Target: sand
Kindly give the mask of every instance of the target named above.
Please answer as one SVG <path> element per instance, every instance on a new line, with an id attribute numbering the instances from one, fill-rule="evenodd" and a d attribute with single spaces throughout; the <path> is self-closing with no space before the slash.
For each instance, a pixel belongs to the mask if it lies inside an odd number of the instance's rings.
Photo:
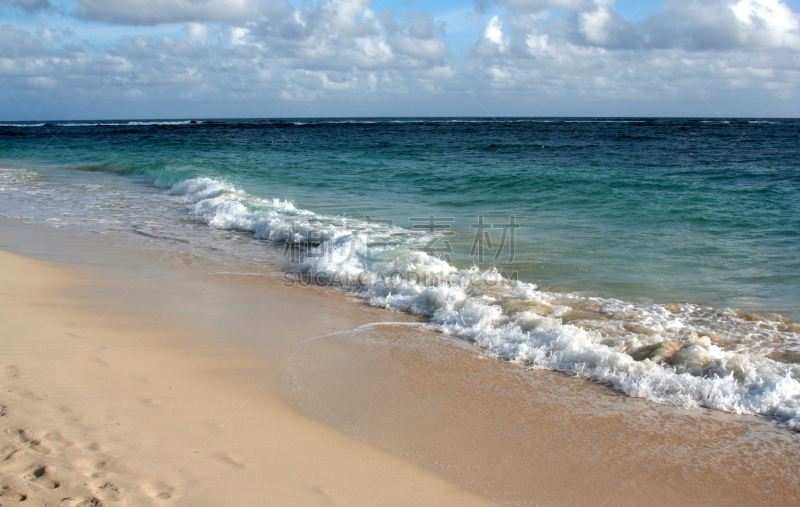
<path id="1" fill-rule="evenodd" d="M 349 333 L 338 333 L 298 344 L 280 379 L 286 400 L 299 411 L 358 438 L 416 462 L 459 485 L 492 499 L 515 505 L 750 505 L 768 502 L 773 505 L 799 505 L 800 491 L 796 464 L 800 462 L 800 446 L 795 435 L 762 418 L 734 415 L 707 409 L 680 409 L 621 395 L 595 383 L 546 370 L 530 370 L 476 355 L 474 348 L 438 333 L 394 324 L 376 324 Z"/>
<path id="2" fill-rule="evenodd" d="M 474 347 L 421 328 L 416 318 L 366 306 L 363 302 L 317 287 L 284 287 L 282 277 L 231 274 L 231 268 L 162 251 L 140 252 L 2 218 L 0 222 L 0 478 L 0 505 L 190 505 L 194 506 L 329 505 L 552 505 L 799 504 L 800 492 L 796 471 L 800 447 L 797 436 L 766 419 L 660 406 L 619 395 L 593 383 L 545 371 L 532 371 L 484 357 Z"/>
<path id="3" fill-rule="evenodd" d="M 273 386 L 285 345 L 318 334 L 320 329 L 347 329 L 382 318 L 372 309 L 305 289 L 286 294 L 278 284 L 259 284 L 258 293 L 247 292 L 248 283 L 240 283 L 237 298 L 259 297 L 258 303 L 233 314 L 226 309 L 236 301 L 208 280 L 202 282 L 191 274 L 192 267 L 171 258 L 156 256 L 152 266 L 138 258 L 126 270 L 108 266 L 121 261 L 107 256 L 104 268 L 35 260 L 0 251 L 0 381 L 2 385 L 0 421 L 0 504 L 34 505 L 199 505 L 492 505 L 487 501 L 413 464 L 298 414 L 281 401 Z"/>

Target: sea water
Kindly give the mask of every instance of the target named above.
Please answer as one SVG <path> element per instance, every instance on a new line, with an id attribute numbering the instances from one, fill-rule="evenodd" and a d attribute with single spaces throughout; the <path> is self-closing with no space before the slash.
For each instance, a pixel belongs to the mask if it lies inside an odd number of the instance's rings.
<path id="1" fill-rule="evenodd" d="M 548 368 L 594 379 L 627 394 L 686 407 L 701 406 L 734 412 L 772 416 L 792 429 L 800 426 L 800 120 L 501 118 L 372 118 L 360 119 L 7 122 L 0 125 L 0 214 L 89 234 L 242 263 L 285 274 L 285 283 L 322 283 L 364 297 L 373 304 L 425 316 L 432 328 L 476 343 L 486 354 L 532 367 Z"/>

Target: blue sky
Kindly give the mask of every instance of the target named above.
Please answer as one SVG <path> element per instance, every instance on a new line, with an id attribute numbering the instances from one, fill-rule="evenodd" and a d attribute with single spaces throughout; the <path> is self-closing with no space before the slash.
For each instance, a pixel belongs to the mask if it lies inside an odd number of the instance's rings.
<path id="1" fill-rule="evenodd" d="M 800 0 L 443 0 L 279 0 L 0 0 L 0 120 L 145 118 L 365 116 L 669 116 L 749 117 L 800 116 Z"/>

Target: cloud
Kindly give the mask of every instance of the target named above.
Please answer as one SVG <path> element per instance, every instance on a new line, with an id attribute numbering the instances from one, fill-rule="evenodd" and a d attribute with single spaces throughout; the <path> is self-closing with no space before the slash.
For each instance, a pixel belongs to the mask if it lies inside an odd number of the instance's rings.
<path id="1" fill-rule="evenodd" d="M 479 38 L 472 47 L 464 79 L 475 87 L 507 97 L 559 96 L 604 101 L 679 101 L 690 93 L 704 102 L 709 97 L 745 91 L 765 93 L 778 97 L 792 96 L 800 76 L 800 17 L 781 0 L 667 0 L 660 11 L 637 22 L 627 19 L 614 9 L 614 1 L 573 2 L 568 13 L 542 13 L 537 11 L 558 5 L 566 8 L 566 2 L 505 0 L 504 4 L 512 12 L 507 15 L 496 15 L 487 20 Z"/>
<path id="2" fill-rule="evenodd" d="M 447 48 L 429 17 L 420 13 L 400 21 L 388 12 L 378 12 L 369 8 L 366 0 L 326 0 L 315 6 L 308 5 L 298 9 L 284 7 L 273 11 L 270 15 L 246 27 L 240 38 L 241 44 L 251 48 L 262 57 L 278 61 L 284 68 L 304 68 L 310 70 L 327 70 L 350 71 L 398 69 L 411 70 L 446 66 Z"/>
<path id="3" fill-rule="evenodd" d="M 22 8 L 23 10 L 31 12 L 45 9 L 51 6 L 48 0 L 0 0 L 0 3 L 10 4 L 10 5 Z"/>
<path id="4" fill-rule="evenodd" d="M 20 7 L 26 11 L 32 12 L 42 10 L 50 7 L 50 4 L 48 0 L 0 0 L 0 2 Z"/>
<path id="5" fill-rule="evenodd" d="M 584 11 L 593 7 L 593 0 L 505 0 L 505 4 L 515 11 L 525 13 L 534 13 L 544 11 Z"/>
<path id="6" fill-rule="evenodd" d="M 77 17 L 88 20 L 99 21 L 110 23 L 140 25 L 159 24 L 173 22 L 196 21 L 204 22 L 213 21 L 241 21 L 251 19 L 258 13 L 259 5 L 258 0 L 116 0 L 112 1 L 102 0 L 80 0 L 76 13 Z"/>
<path id="7" fill-rule="evenodd" d="M 624 18 L 615 8 L 616 0 L 502 0 L 502 4 L 515 14 L 527 14 L 557 11 L 568 11 L 562 18 L 569 24 L 573 42 L 613 49 L 631 49 L 644 45 L 656 48 L 672 48 L 681 47 L 688 50 L 731 49 L 767 49 L 784 48 L 800 50 L 800 16 L 781 0 L 664 0 L 660 11 L 635 23 Z"/>
<path id="8" fill-rule="evenodd" d="M 29 32 L 17 28 L 10 24 L 0 26 L 0 58 L 4 59 L 25 57 L 38 55 L 42 52 L 43 46 L 40 40 L 32 36 Z"/>
<path id="9" fill-rule="evenodd" d="M 642 37 L 638 32 L 634 24 L 629 21 L 611 7 L 604 5 L 600 5 L 593 9 L 578 13 L 575 18 L 575 31 L 583 43 L 610 49 L 630 49 L 642 47 Z"/>
<path id="10" fill-rule="evenodd" d="M 503 33 L 503 22 L 499 15 L 495 15 L 486 23 L 480 34 L 478 42 L 472 47 L 471 54 L 483 57 L 489 57 L 498 56 L 508 50 L 509 40 Z"/>
<path id="11" fill-rule="evenodd" d="M 503 4 L 511 10 L 517 13 L 540 13 L 546 11 L 568 11 L 572 12 L 590 9 L 594 4 L 593 0 L 475 0 L 475 7 L 477 12 L 482 13 L 499 4 Z"/>
<path id="12" fill-rule="evenodd" d="M 607 105 L 610 113 L 621 114 L 629 104 L 673 104 L 661 111 L 667 115 L 691 96 L 705 104 L 726 97 L 738 104 L 795 96 L 800 73 L 800 17 L 781 0 L 665 0 L 658 10 L 634 21 L 617 12 L 614 0 L 507 0 L 481 4 L 493 11 L 478 16 L 472 46 L 463 57 L 455 58 L 448 47 L 443 23 L 423 12 L 400 14 L 376 8 L 371 0 L 321 0 L 294 5 L 285 0 L 190 0 L 182 10 L 177 0 L 124 0 L 114 3 L 95 0 L 75 0 L 75 15 L 104 22 L 108 31 L 118 24 L 162 24 L 164 15 L 180 19 L 154 37 L 132 36 L 95 43 L 82 39 L 80 23 L 69 33 L 54 15 L 24 29 L 8 23 L 0 28 L 0 84 L 34 103 L 66 105 L 105 101 L 109 108 L 122 104 L 180 104 L 192 111 L 202 105 L 238 102 L 250 108 L 236 114 L 268 114 L 273 104 L 315 104 L 321 99 L 353 106 L 341 108 L 350 114 L 371 114 L 373 105 L 420 102 L 480 105 L 473 113 L 489 115 L 491 104 L 509 104 L 509 114 L 540 114 L 542 105 L 556 105 L 575 114 L 591 114 L 576 104 Z M 154 28 L 125 28 L 128 33 L 153 34 Z M 427 114 L 428 109 L 401 110 L 410 114 Z M 463 107 L 454 107 L 449 114 L 462 114 Z"/>
<path id="13" fill-rule="evenodd" d="M 88 100 L 102 87 L 104 96 L 122 99 L 167 99 L 174 96 L 189 101 L 217 101 L 227 97 L 239 100 L 314 100 L 324 96 L 336 97 L 383 96 L 414 93 L 437 94 L 442 92 L 442 84 L 455 78 L 455 73 L 447 63 L 448 51 L 436 23 L 422 12 L 399 19 L 392 12 L 371 10 L 368 0 L 325 0 L 316 5 L 308 4 L 296 8 L 285 2 L 267 3 L 253 20 L 216 23 L 197 21 L 198 16 L 182 25 L 184 37 L 124 37 L 110 47 L 95 47 L 88 43 L 54 46 L 52 34 L 44 24 L 33 34 L 10 25 L 0 28 L 0 79 L 6 86 L 27 91 L 34 96 L 46 87 L 50 90 L 48 96 L 70 95 L 73 101 Z M 204 9 L 212 9 L 214 1 L 204 4 Z M 146 13 L 140 13 L 140 20 L 150 19 Z"/>
<path id="14" fill-rule="evenodd" d="M 705 7 L 695 6 L 685 9 L 692 14 L 679 20 L 692 47 L 700 49 L 717 48 L 775 49 L 780 48 L 800 50 L 800 16 L 792 11 L 786 4 L 779 0 L 737 0 L 709 4 Z M 676 6 L 683 7 L 685 0 Z"/>

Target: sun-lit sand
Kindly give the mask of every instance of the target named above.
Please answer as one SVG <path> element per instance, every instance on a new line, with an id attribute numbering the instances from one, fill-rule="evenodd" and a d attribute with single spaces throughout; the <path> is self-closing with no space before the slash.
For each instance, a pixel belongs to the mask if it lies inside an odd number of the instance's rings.
<path id="1" fill-rule="evenodd" d="M 415 465 L 297 414 L 282 402 L 273 388 L 285 344 L 319 334 L 321 330 L 343 330 L 393 315 L 304 292 L 273 291 L 270 299 L 251 302 L 257 313 L 226 311 L 236 298 L 192 276 L 191 269 L 173 259 L 156 257 L 146 270 L 94 269 L 49 263 L 0 251 L 0 338 L 3 344 L 0 372 L 3 433 L 0 437 L 0 498 L 30 505 L 253 505 L 482 505 L 490 503 Z"/>
<path id="2" fill-rule="evenodd" d="M 135 252 L 74 238 L 61 232 L 0 219 L 0 357 L 0 422 L 0 504 L 34 505 L 236 505 L 489 505 L 496 501 L 524 505 L 797 504 L 800 486 L 796 473 L 800 444 L 793 434 L 764 419 L 659 406 L 615 394 L 596 384 L 481 358 L 475 348 L 419 328 L 412 317 L 377 309 L 320 287 L 282 287 L 282 277 L 237 275 L 199 260 L 161 252 Z"/>

